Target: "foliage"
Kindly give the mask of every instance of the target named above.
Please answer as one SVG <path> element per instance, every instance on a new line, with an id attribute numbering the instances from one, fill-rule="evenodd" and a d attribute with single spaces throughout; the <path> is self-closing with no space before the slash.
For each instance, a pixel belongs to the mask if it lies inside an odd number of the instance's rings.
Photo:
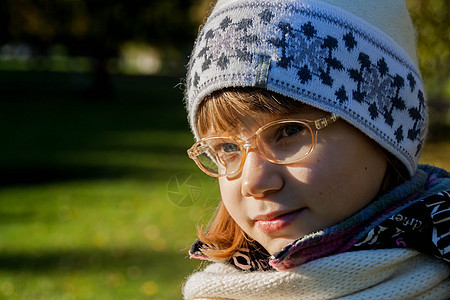
<path id="1" fill-rule="evenodd" d="M 446 102 L 448 111 L 450 104 L 450 8 L 448 0 L 406 0 L 418 35 L 418 47 L 419 63 L 430 98 L 439 103 Z M 444 107 L 438 107 L 439 110 Z"/>
<path id="2" fill-rule="evenodd" d="M 211 0 L 167 0 L 163 1 L 151 0 L 137 0 L 130 2 L 115 0 L 109 1 L 91 0 L 54 1 L 50 0 L 7 0 L 0 3 L 0 45 L 8 43 L 26 43 L 32 46 L 36 55 L 46 55 L 53 44 L 65 45 L 71 55 L 97 57 L 95 68 L 100 74 L 98 82 L 102 83 L 101 73 L 105 67 L 103 60 L 119 55 L 119 50 L 125 43 L 146 43 L 158 48 L 163 60 L 185 64 L 196 34 L 208 11 L 215 1 Z M 449 5 L 447 0 L 406 0 L 414 23 L 418 33 L 418 46 L 419 60 L 431 105 L 438 115 L 448 110 L 450 103 L 450 50 Z M 170 68 L 179 73 L 181 67 Z"/>
<path id="3" fill-rule="evenodd" d="M 118 0 L 108 1 L 95 0 L 91 1 L 84 0 L 62 1 L 43 0 L 39 1 L 27 0 L 9 0 L 2 5 L 2 14 L 6 10 L 9 16 L 7 25 L 4 29 L 9 29 L 7 33 L 3 32 L 3 42 L 24 42 L 32 44 L 39 50 L 44 50 L 53 44 L 62 44 L 68 46 L 70 53 L 79 55 L 112 57 L 116 55 L 120 45 L 130 40 L 143 41 L 162 47 L 182 47 L 192 42 L 197 24 L 190 16 L 191 7 L 197 7 L 199 1 L 194 0 L 148 1 L 139 0 L 128 2 Z"/>

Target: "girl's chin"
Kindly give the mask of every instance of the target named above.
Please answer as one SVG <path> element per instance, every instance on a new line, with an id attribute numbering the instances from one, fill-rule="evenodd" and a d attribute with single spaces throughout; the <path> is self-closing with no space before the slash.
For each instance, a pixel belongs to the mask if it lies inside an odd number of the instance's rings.
<path id="1" fill-rule="evenodd" d="M 280 251 L 285 247 L 290 244 L 294 242 L 311 233 L 313 232 L 294 232 L 292 233 L 286 233 L 282 236 L 277 237 L 268 235 L 266 234 L 262 234 L 259 239 L 255 239 L 272 255 Z"/>
<path id="2" fill-rule="evenodd" d="M 286 238 L 277 238 L 266 242 L 263 244 L 261 245 L 272 255 L 280 251 L 285 247 L 296 240 L 298 239 Z"/>

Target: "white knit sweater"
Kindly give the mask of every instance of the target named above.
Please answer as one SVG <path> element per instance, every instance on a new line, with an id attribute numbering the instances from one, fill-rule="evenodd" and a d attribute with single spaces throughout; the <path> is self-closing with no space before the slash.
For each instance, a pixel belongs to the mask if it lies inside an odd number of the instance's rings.
<path id="1" fill-rule="evenodd" d="M 442 261 L 419 253 L 413 250 L 403 249 L 383 249 L 375 250 L 349 252 L 316 260 L 286 271 L 260 272 L 244 272 L 222 263 L 211 264 L 202 271 L 195 273 L 189 277 L 183 288 L 184 299 L 375 299 L 450 299 L 450 266 Z"/>

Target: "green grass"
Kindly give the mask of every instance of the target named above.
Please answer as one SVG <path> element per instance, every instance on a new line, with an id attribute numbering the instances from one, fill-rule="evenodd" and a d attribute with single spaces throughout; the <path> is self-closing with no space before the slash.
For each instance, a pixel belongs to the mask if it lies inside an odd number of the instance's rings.
<path id="1" fill-rule="evenodd" d="M 98 99 L 88 91 L 92 83 L 86 75 L 74 74 L 3 72 L 0 77 L 3 83 L 0 87 L 3 97 L 0 102 L 0 134 L 2 141 L 0 152 L 0 298 L 19 299 L 180 299 L 181 284 L 186 276 L 199 266 L 199 262 L 187 259 L 187 250 L 195 238 L 195 226 L 208 218 L 218 198 L 217 183 L 202 174 L 187 157 L 186 150 L 193 142 L 187 123 L 180 89 L 174 88 L 178 80 L 171 78 L 113 76 L 114 93 L 111 99 Z M 193 176 L 195 190 L 182 185 L 178 195 L 173 179 L 185 180 L 189 175 Z M 179 198 L 191 192 L 194 198 Z"/>
<path id="2" fill-rule="evenodd" d="M 199 216 L 207 212 L 202 202 L 190 207 L 177 207 L 168 199 L 165 178 L 158 180 L 149 181 L 128 179 L 112 180 L 75 180 L 67 182 L 5 188 L 0 193 L 1 230 L 0 263 L 0 293 L 11 295 L 11 299 L 113 299 L 142 299 L 149 295 L 159 299 L 178 299 L 183 278 L 199 264 L 186 258 L 187 247 L 194 239 L 194 224 L 200 221 Z M 203 185 L 205 190 L 210 187 Z"/>
<path id="3" fill-rule="evenodd" d="M 195 238 L 195 225 L 207 220 L 219 198 L 218 189 L 215 180 L 203 175 L 187 157 L 185 150 L 194 142 L 187 124 L 180 88 L 173 88 L 179 81 L 172 78 L 116 76 L 112 78 L 113 93 L 110 98 L 102 100 L 88 92 L 93 82 L 86 75 L 36 72 L 0 72 L 0 134 L 2 146 L 0 152 L 0 299 L 180 299 L 181 284 L 186 276 L 200 266 L 200 262 L 187 259 L 187 250 Z M 422 162 L 433 163 L 450 169 L 448 156 L 450 143 L 446 140 L 426 145 Z"/>

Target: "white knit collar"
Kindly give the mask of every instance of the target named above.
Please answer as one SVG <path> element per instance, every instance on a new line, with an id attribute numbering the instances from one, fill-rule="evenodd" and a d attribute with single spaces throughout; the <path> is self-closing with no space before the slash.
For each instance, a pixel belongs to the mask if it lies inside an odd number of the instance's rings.
<path id="1" fill-rule="evenodd" d="M 419 296 L 423 299 L 448 299 L 450 295 L 450 266 L 430 257 L 420 254 L 414 250 L 402 249 L 360 251 L 323 258 L 284 272 L 242 272 L 224 264 L 216 263 L 209 266 L 204 270 L 193 274 L 184 285 L 183 292 L 185 299 L 338 299 L 414 299 Z"/>

